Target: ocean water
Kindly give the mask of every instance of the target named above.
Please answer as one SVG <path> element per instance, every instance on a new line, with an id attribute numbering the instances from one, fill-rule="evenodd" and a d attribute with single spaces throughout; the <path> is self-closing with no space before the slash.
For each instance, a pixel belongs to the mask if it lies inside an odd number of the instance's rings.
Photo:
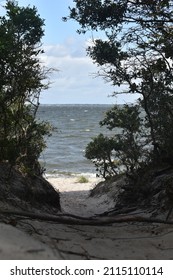
<path id="1" fill-rule="evenodd" d="M 84 157 L 86 145 L 91 141 L 92 137 L 96 137 L 99 133 L 103 133 L 107 135 L 111 133 L 105 128 L 99 126 L 99 121 L 103 119 L 106 111 L 111 108 L 111 105 L 41 105 L 38 111 L 37 115 L 38 119 L 48 121 L 56 128 L 51 137 L 46 137 L 47 147 L 40 157 L 40 161 L 42 166 L 46 168 L 46 174 L 53 176 L 69 176 L 73 174 L 89 174 L 94 176 L 96 174 L 94 164 L 89 160 Z"/>

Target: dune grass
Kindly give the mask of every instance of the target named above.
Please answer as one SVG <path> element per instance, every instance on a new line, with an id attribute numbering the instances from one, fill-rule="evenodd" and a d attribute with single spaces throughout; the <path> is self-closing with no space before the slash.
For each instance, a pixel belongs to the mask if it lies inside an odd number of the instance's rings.
<path id="1" fill-rule="evenodd" d="M 90 181 L 84 176 L 80 176 L 77 181 L 77 183 L 88 183 Z"/>

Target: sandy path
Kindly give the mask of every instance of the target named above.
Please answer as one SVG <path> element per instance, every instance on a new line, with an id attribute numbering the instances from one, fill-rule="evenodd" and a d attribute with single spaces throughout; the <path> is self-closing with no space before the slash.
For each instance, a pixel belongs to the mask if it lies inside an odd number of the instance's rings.
<path id="1" fill-rule="evenodd" d="M 68 178 L 49 178 L 48 181 L 53 185 L 55 189 L 59 190 L 60 194 L 61 203 L 62 209 L 65 212 L 72 214 L 83 216 L 93 216 L 93 215 L 102 213 L 111 208 L 114 207 L 115 202 L 114 204 L 113 200 L 108 199 L 107 195 L 98 196 L 96 200 L 96 198 L 89 197 L 89 193 L 91 189 L 95 187 L 95 185 L 102 180 L 98 178 L 88 177 L 89 182 L 87 183 L 78 183 L 78 177 L 72 177 Z"/>
<path id="2" fill-rule="evenodd" d="M 15 228 L 10 225 L 0 224 L 0 259 L 51 259 L 66 260 L 85 259 L 108 260 L 125 259 L 141 259 L 145 260 L 152 259 L 173 259 L 173 226 L 153 223 L 126 223 L 114 224 L 106 226 L 91 226 L 71 225 L 35 220 L 33 220 L 29 219 L 19 219 Z M 88 216 L 98 213 L 102 213 L 113 206 L 113 201 L 110 201 L 106 195 L 100 196 L 93 198 L 88 197 L 90 188 L 93 188 L 98 179 L 91 178 L 87 184 L 83 184 L 77 183 L 77 178 L 49 178 L 49 180 L 61 193 L 61 203 L 64 211 L 73 214 Z"/>

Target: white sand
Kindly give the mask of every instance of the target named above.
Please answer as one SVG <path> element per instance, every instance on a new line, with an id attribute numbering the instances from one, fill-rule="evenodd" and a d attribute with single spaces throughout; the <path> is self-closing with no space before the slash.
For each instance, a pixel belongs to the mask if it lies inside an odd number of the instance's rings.
<path id="1" fill-rule="evenodd" d="M 97 183 L 101 181 L 101 179 L 99 178 L 90 177 L 88 176 L 87 178 L 89 182 L 87 183 L 80 183 L 78 182 L 80 177 L 60 178 L 49 178 L 48 181 L 53 185 L 55 189 L 59 190 L 60 194 L 61 203 L 62 209 L 65 212 L 69 212 L 67 213 L 83 216 L 93 216 L 93 215 L 102 213 L 113 207 L 115 203 L 109 198 L 108 198 L 106 194 L 100 196 L 96 199 L 91 197 L 89 197 L 90 190 L 94 188 L 95 187 Z"/>
<path id="2" fill-rule="evenodd" d="M 34 238 L 33 237 L 33 236 L 26 233 L 10 225 L 6 224 L 0 223 L 0 260 L 6 260 L 13 259 L 17 260 L 24 259 L 53 259 L 57 258 L 51 248 L 42 242 Z"/>

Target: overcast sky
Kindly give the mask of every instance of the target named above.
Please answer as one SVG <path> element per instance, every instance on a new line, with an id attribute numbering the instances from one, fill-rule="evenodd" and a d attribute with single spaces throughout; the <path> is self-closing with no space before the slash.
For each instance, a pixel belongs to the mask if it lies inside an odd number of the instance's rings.
<path id="1" fill-rule="evenodd" d="M 80 35 L 76 33 L 76 29 L 80 27 L 72 20 L 65 23 L 62 21 L 62 17 L 69 15 L 68 7 L 73 5 L 73 0 L 18 0 L 19 5 L 23 6 L 32 5 L 36 6 L 41 17 L 41 18 L 45 19 L 45 35 L 43 39 L 43 46 L 45 53 L 42 58 L 42 59 L 46 66 L 55 68 L 59 70 L 50 76 L 52 83 L 50 89 L 42 93 L 40 102 L 46 104 L 111 104 L 129 102 L 130 98 L 124 95 L 117 98 L 113 97 L 109 97 L 116 89 L 110 85 L 104 82 L 102 78 L 94 78 L 93 73 L 97 73 L 98 69 L 93 63 L 91 59 L 86 54 L 86 47 L 92 36 L 92 34 Z M 2 14 L 4 8 L 0 7 L 0 13 Z M 6 1 L 0 1 L 1 5 Z"/>

